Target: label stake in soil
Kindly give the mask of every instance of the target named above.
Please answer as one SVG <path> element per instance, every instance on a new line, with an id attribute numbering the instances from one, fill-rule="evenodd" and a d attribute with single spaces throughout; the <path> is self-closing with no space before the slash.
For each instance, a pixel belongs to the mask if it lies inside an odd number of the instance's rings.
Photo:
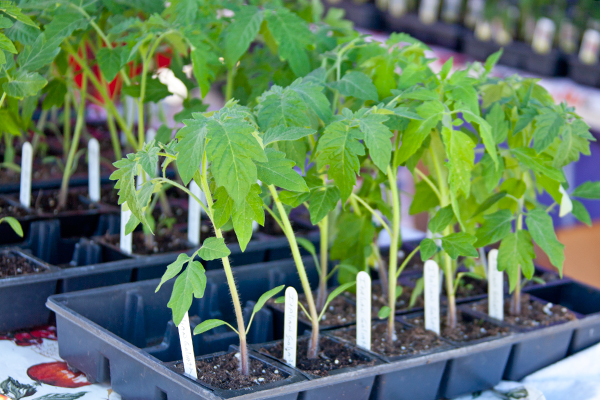
<path id="1" fill-rule="evenodd" d="M 369 274 L 363 271 L 362 271 L 357 274 L 357 289 L 356 293 L 357 305 L 357 317 L 356 342 L 358 346 L 371 351 L 371 280 Z"/>
<path id="2" fill-rule="evenodd" d="M 191 378 L 196 379 L 198 378 L 196 368 L 194 351 L 193 347 L 191 330 L 190 325 L 188 312 L 186 312 L 183 317 L 182 321 L 178 326 L 179 335 L 181 346 L 183 363 L 184 367 L 184 374 Z"/>
<path id="3" fill-rule="evenodd" d="M 296 290 L 292 287 L 287 287 L 285 294 L 285 306 L 284 329 L 284 345 L 283 358 L 286 363 L 294 367 L 296 366 L 297 334 L 298 310 L 298 298 Z"/>
<path id="4" fill-rule="evenodd" d="M 97 203 L 100 199 L 100 165 L 99 161 L 100 153 L 99 142 L 95 138 L 91 138 L 88 143 L 88 187 L 90 200 Z"/>
<path id="5" fill-rule="evenodd" d="M 432 260 L 425 261 L 424 270 L 424 293 L 425 311 L 424 315 L 425 323 L 425 328 L 438 334 L 440 334 L 440 294 L 439 290 L 440 286 L 440 279 L 439 268 L 436 262 Z"/>
<path id="6" fill-rule="evenodd" d="M 502 321 L 504 316 L 503 279 L 503 272 L 497 270 L 497 265 L 498 249 L 493 249 L 489 252 L 488 263 L 488 312 L 489 316 L 498 320 Z"/>
<path id="7" fill-rule="evenodd" d="M 25 142 L 22 147 L 21 173 L 20 190 L 20 203 L 25 207 L 29 208 L 31 200 L 31 192 L 32 170 L 32 147 L 29 142 Z"/>
<path id="8" fill-rule="evenodd" d="M 129 209 L 125 210 L 126 202 L 121 207 L 121 211 L 120 234 L 120 249 L 127 254 L 132 254 L 132 234 L 125 234 L 126 229 L 126 225 L 131 215 L 131 211 Z"/>
<path id="9" fill-rule="evenodd" d="M 200 245 L 201 219 L 201 207 L 199 203 L 191 196 L 189 196 L 188 205 L 188 241 L 196 245 Z M 201 196 L 203 193 L 199 187 L 193 179 L 190 183 L 190 190 L 198 199 L 203 200 Z"/>

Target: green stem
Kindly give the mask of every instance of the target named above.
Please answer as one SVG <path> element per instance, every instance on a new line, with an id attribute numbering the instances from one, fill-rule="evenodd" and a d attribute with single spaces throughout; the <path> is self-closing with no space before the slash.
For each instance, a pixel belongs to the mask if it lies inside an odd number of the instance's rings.
<path id="1" fill-rule="evenodd" d="M 233 66 L 229 71 L 228 69 L 227 76 L 226 87 L 225 100 L 226 102 L 230 100 L 233 96 L 233 92 L 234 82 L 237 71 L 237 67 Z"/>
<path id="2" fill-rule="evenodd" d="M 400 236 L 400 224 L 401 216 L 400 201 L 397 184 L 397 173 L 388 165 L 387 174 L 388 180 L 391 192 L 392 206 L 392 231 L 389 255 L 388 276 L 388 305 L 390 309 L 390 314 L 388 318 L 388 326 L 387 335 L 388 343 L 393 343 L 396 337 L 395 330 L 395 314 L 396 304 L 395 297 L 397 280 L 392 278 L 397 276 L 398 251 Z"/>
<path id="3" fill-rule="evenodd" d="M 317 357 L 318 350 L 319 330 L 319 318 L 308 278 L 306 272 L 295 236 L 288 217 L 283 205 L 278 197 L 277 190 L 273 185 L 269 185 L 268 187 L 279 212 L 284 232 L 288 240 L 306 298 L 309 308 L 310 317 L 312 325 L 311 337 L 307 355 L 309 359 L 313 359 Z M 321 265 L 321 269 L 324 269 L 325 265 Z"/>
<path id="4" fill-rule="evenodd" d="M 65 95 L 64 105 L 63 122 L 63 154 L 67 154 L 70 147 L 71 133 L 71 97 L 68 89 Z"/>
<path id="5" fill-rule="evenodd" d="M 328 260 L 328 237 L 329 217 L 327 214 L 320 223 L 319 221 L 320 235 L 320 271 L 319 288 L 316 306 L 318 310 L 322 310 L 325 304 L 327 296 Z"/>
<path id="6" fill-rule="evenodd" d="M 235 311 L 240 345 L 240 370 L 243 375 L 249 375 L 249 365 L 246 332 L 241 304 L 231 266 L 228 257 L 221 258 Z M 207 179 L 207 160 L 205 154 L 203 157 L 203 170 L 201 183 L 206 199 L 208 211 L 211 221 L 213 221 L 213 201 Z M 221 229 L 218 228 L 213 224 L 215 232 L 215 237 L 219 239 L 223 238 Z"/>
<path id="7" fill-rule="evenodd" d="M 4 163 L 2 164 L 10 165 L 14 164 L 14 160 L 15 156 L 14 146 L 13 142 L 14 138 L 11 134 L 5 131 L 4 133 L 5 145 Z M 19 171 L 20 173 L 20 168 Z"/>
<path id="8" fill-rule="evenodd" d="M 392 229 L 389 226 L 383 219 L 380 214 L 376 212 L 373 208 L 368 205 L 363 199 L 356 195 L 357 194 L 352 193 L 351 198 L 357 201 L 363 205 L 381 224 L 384 229 L 390 234 L 391 237 L 392 233 Z"/>
<path id="9" fill-rule="evenodd" d="M 513 295 L 511 299 L 510 307 L 510 311 L 511 315 L 521 315 L 521 281 L 522 279 L 521 266 L 520 263 L 517 267 L 517 284 L 514 291 Z M 523 229 L 523 212 L 524 200 L 522 197 L 519 201 L 519 215 L 517 219 L 517 224 L 516 228 L 518 232 Z"/>
<path id="10" fill-rule="evenodd" d="M 0 108 L 1 108 L 3 104 L 6 97 L 6 92 L 4 92 L 0 98 Z"/>
<path id="11" fill-rule="evenodd" d="M 87 79 L 86 74 L 84 74 L 80 91 L 81 100 L 77 112 L 77 120 L 73 139 L 69 151 L 68 156 L 63 175 L 59 197 L 58 209 L 63 209 L 66 207 L 69 181 L 75 155 L 79 142 L 85 119 L 85 95 L 87 88 Z"/>
<path id="12" fill-rule="evenodd" d="M 112 145 L 116 160 L 120 160 L 122 158 L 121 145 L 118 134 L 112 114 L 109 112 L 107 112 L 107 122 L 110 134 L 111 140 Z"/>

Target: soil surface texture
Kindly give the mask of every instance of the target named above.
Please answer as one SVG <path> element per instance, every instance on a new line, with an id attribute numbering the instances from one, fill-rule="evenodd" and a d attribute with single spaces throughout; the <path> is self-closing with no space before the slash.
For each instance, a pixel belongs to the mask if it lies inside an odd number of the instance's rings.
<path id="1" fill-rule="evenodd" d="M 31 262 L 25 258 L 13 253 L 0 253 L 0 278 L 23 275 L 33 274 L 47 272 L 47 269 L 41 266 Z"/>
<path id="2" fill-rule="evenodd" d="M 0 218 L 6 217 L 8 216 L 12 217 L 17 218 L 23 217 L 29 215 L 27 210 L 18 206 L 13 205 L 4 199 L 0 197 Z"/>
<path id="3" fill-rule="evenodd" d="M 442 318 L 441 325 L 442 337 L 455 342 L 468 342 L 490 337 L 505 335 L 510 332 L 510 328 L 500 326 L 486 320 L 464 315 L 459 311 L 457 311 L 457 324 L 456 328 L 451 328 L 446 325 L 446 317 Z M 421 316 L 407 319 L 407 323 L 424 328 L 424 318 Z"/>
<path id="4" fill-rule="evenodd" d="M 48 213 L 56 215 L 62 211 L 83 211 L 98 208 L 94 203 L 87 203 L 81 200 L 80 196 L 83 192 L 77 191 L 69 192 L 67 196 L 67 203 L 65 208 L 61 210 L 58 209 L 59 197 L 59 190 L 55 190 L 53 191 L 43 191 L 33 192 L 31 200 L 33 209 L 39 214 L 46 214 Z"/>
<path id="5" fill-rule="evenodd" d="M 349 346 L 325 337 L 321 336 L 319 342 L 319 351 L 316 359 L 307 359 L 308 345 L 309 338 L 302 338 L 298 340 L 297 347 L 297 354 L 296 367 L 305 372 L 317 376 L 328 376 L 331 371 L 343 368 L 362 366 L 373 366 L 375 362 L 361 355 Z M 270 347 L 261 349 L 261 352 L 268 354 L 279 359 L 283 358 L 283 342 L 281 341 Z"/>
<path id="6" fill-rule="evenodd" d="M 225 390 L 235 390 L 248 388 L 286 379 L 290 375 L 266 364 L 259 360 L 251 358 L 249 359 L 250 368 L 249 375 L 242 375 L 239 369 L 239 361 L 235 354 L 231 353 L 204 360 L 196 360 L 198 380 L 213 387 Z M 184 372 L 183 363 L 175 364 L 175 369 L 180 373 Z"/>
<path id="7" fill-rule="evenodd" d="M 505 311 L 504 322 L 523 328 L 530 328 L 532 329 L 570 321 L 578 319 L 575 314 L 565 307 L 550 303 L 541 302 L 531 298 L 528 294 L 524 293 L 521 298 L 521 315 L 510 315 L 510 298 L 505 300 L 504 311 Z M 488 309 L 488 304 L 486 299 L 471 305 L 472 309 L 479 312 L 487 313 Z"/>
<path id="8" fill-rule="evenodd" d="M 438 335 L 421 327 L 408 327 L 398 322 L 395 323 L 396 335 L 397 339 L 391 343 L 387 340 L 387 323 L 381 322 L 372 324 L 371 343 L 371 350 L 378 354 L 386 356 L 410 356 L 424 353 L 428 353 L 437 348 L 447 345 Z M 356 327 L 350 327 L 331 332 L 337 336 L 356 344 Z"/>
<path id="9" fill-rule="evenodd" d="M 143 232 L 133 232 L 132 241 L 132 251 L 134 254 L 147 255 L 158 254 L 176 251 L 188 250 L 190 246 L 187 241 L 187 235 L 179 231 L 171 230 L 173 231 L 159 232 L 153 237 L 153 246 L 150 248 L 146 246 L 145 236 Z M 120 241 L 120 235 L 104 235 L 103 240 L 107 243 L 111 244 L 114 246 L 119 247 Z"/>

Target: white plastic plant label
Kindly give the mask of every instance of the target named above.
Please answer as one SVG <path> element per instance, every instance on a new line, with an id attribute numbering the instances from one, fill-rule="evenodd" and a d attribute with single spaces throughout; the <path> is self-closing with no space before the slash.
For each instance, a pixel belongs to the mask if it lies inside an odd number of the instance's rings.
<path id="1" fill-rule="evenodd" d="M 544 54 L 549 53 L 552 48 L 554 38 L 556 29 L 556 25 L 551 19 L 547 18 L 540 18 L 536 24 L 532 41 L 532 47 L 536 52 L 540 54 Z"/>
<path id="2" fill-rule="evenodd" d="M 493 249 L 489 252 L 488 261 L 488 315 L 493 318 L 502 321 L 504 316 L 504 298 L 503 287 L 504 283 L 503 278 L 503 272 L 497 270 L 497 265 L 498 249 Z"/>
<path id="3" fill-rule="evenodd" d="M 599 55 L 600 51 L 600 32 L 593 29 L 589 29 L 585 31 L 583 36 L 579 54 L 579 58 L 583 63 L 588 64 L 594 64 L 598 62 Z"/>
<path id="4" fill-rule="evenodd" d="M 184 368 L 184 374 L 193 379 L 197 379 L 197 372 L 190 325 L 188 312 L 186 312 L 183 317 L 182 321 L 178 326 L 179 335 L 182 353 L 182 357 Z"/>
<path id="5" fill-rule="evenodd" d="M 390 13 L 392 17 L 400 17 L 404 15 L 407 11 L 407 0 L 390 0 L 389 5 L 389 13 Z"/>
<path id="6" fill-rule="evenodd" d="M 439 4 L 440 0 L 422 0 L 420 4 L 419 13 L 419 19 L 425 24 L 432 24 L 437 21 L 438 14 L 439 10 Z"/>
<path id="7" fill-rule="evenodd" d="M 447 22 L 455 22 L 460 18 L 460 14 L 462 5 L 462 0 L 444 0 L 442 10 L 442 15 L 443 19 Z"/>
<path id="8" fill-rule="evenodd" d="M 120 234 L 120 249 L 127 254 L 132 254 L 132 234 L 125 234 L 127 222 L 128 222 L 131 215 L 131 211 L 127 208 L 126 210 L 126 202 L 121 207 L 121 211 Z"/>
<path id="9" fill-rule="evenodd" d="M 283 358 L 286 363 L 293 367 L 297 366 L 296 365 L 297 335 L 298 309 L 298 298 L 296 290 L 292 287 L 288 287 L 285 292 L 285 305 L 284 328 L 284 345 Z"/>
<path id="10" fill-rule="evenodd" d="M 190 194 L 189 198 L 188 213 L 188 241 L 198 246 L 200 244 L 201 222 L 201 206 Z M 193 179 L 190 183 L 190 190 L 192 194 L 201 200 L 201 194 L 203 194 L 200 188 Z"/>
<path id="11" fill-rule="evenodd" d="M 93 138 L 88 141 L 88 183 L 89 197 L 91 201 L 96 202 L 100 201 L 100 148 L 97 139 Z"/>
<path id="12" fill-rule="evenodd" d="M 21 166 L 20 196 L 19 198 L 22 206 L 29 208 L 31 203 L 32 168 L 33 150 L 31 145 L 29 142 L 25 142 L 22 147 Z"/>
<path id="13" fill-rule="evenodd" d="M 362 271 L 357 274 L 356 287 L 357 310 L 356 313 L 357 317 L 356 338 L 356 342 L 358 346 L 367 350 L 371 350 L 371 279 L 368 273 Z"/>
<path id="14" fill-rule="evenodd" d="M 424 294 L 425 310 L 424 315 L 425 325 L 425 329 L 435 332 L 439 335 L 440 331 L 440 271 L 436 262 L 432 260 L 425 261 L 424 270 Z"/>

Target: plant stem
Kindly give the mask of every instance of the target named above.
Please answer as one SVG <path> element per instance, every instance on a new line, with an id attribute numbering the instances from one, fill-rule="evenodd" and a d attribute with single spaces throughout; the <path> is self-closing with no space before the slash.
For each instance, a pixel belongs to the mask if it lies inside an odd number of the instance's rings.
<path id="1" fill-rule="evenodd" d="M 47 118 L 48 114 L 48 110 L 42 110 L 40 117 L 36 126 L 36 131 L 34 134 L 32 141 L 32 147 L 34 158 L 36 153 L 36 152 L 39 142 L 40 136 L 41 136 L 40 132 L 43 132 L 43 129 L 46 123 Z"/>
<path id="2" fill-rule="evenodd" d="M 386 265 L 379 251 L 378 244 L 374 242 L 372 246 L 373 251 L 376 256 L 377 260 L 377 264 L 379 275 L 379 279 L 381 283 L 381 287 L 384 299 L 388 299 L 388 290 L 389 284 Z"/>
<path id="3" fill-rule="evenodd" d="M 309 281 L 306 272 L 295 236 L 288 217 L 282 204 L 278 197 L 277 190 L 273 185 L 269 185 L 268 187 L 279 212 L 283 227 L 284 232 L 288 240 L 306 298 L 308 304 L 312 327 L 311 337 L 307 355 L 309 359 L 317 358 L 319 338 L 319 319 Z M 325 267 L 321 265 L 322 270 Z"/>
<path id="4" fill-rule="evenodd" d="M 73 139 L 69 151 L 68 156 L 63 175 L 59 197 L 58 209 L 62 209 L 66 207 L 69 181 L 75 155 L 78 145 L 85 118 L 85 102 L 87 86 L 87 74 L 84 74 L 80 91 L 80 103 L 77 112 L 77 119 Z"/>
<path id="5" fill-rule="evenodd" d="M 6 92 L 4 92 L 0 98 L 0 108 L 1 108 L 3 104 L 6 97 Z"/>
<path id="6" fill-rule="evenodd" d="M 234 82 L 237 70 L 237 66 L 233 66 L 227 73 L 226 89 L 225 98 L 225 102 L 229 101 L 233 96 L 233 92 Z"/>
<path id="7" fill-rule="evenodd" d="M 521 273 L 521 265 L 518 265 L 517 276 L 517 284 L 515 290 L 511 299 L 510 307 L 510 311 L 511 315 L 521 315 L 521 282 L 522 278 Z M 523 197 L 519 201 L 519 216 L 518 216 L 516 229 L 518 231 L 523 229 L 523 212 L 522 214 L 523 206 Z"/>
<path id="8" fill-rule="evenodd" d="M 65 96 L 64 104 L 63 121 L 63 154 L 67 154 L 69 150 L 70 146 L 71 134 L 71 96 L 68 90 Z"/>
<path id="9" fill-rule="evenodd" d="M 398 257 L 398 248 L 400 237 L 400 223 L 401 215 L 400 202 L 397 184 L 397 175 L 390 165 L 388 167 L 387 174 L 391 192 L 392 204 L 392 231 L 389 255 L 388 274 L 388 305 L 390 309 L 390 314 L 388 318 L 388 326 L 387 335 L 388 343 L 393 343 L 396 337 L 395 330 L 395 317 L 396 301 L 395 297 L 397 281 L 394 277 L 396 276 Z"/>
<path id="10" fill-rule="evenodd" d="M 112 145 L 116 160 L 120 160 L 122 158 L 121 145 L 118 134 L 112 114 L 109 112 L 107 112 L 107 122 L 110 134 L 111 140 Z"/>
<path id="11" fill-rule="evenodd" d="M 328 235 L 329 217 L 327 214 L 320 223 L 319 221 L 320 235 L 320 271 L 319 286 L 316 306 L 318 310 L 322 310 L 325 304 L 327 296 L 328 256 Z"/>
<path id="12" fill-rule="evenodd" d="M 6 166 L 13 164 L 14 164 L 14 159 L 15 155 L 14 146 L 13 142 L 14 138 L 11 134 L 5 131 L 4 133 L 5 145 L 5 149 L 4 160 L 3 164 Z"/>
<path id="13" fill-rule="evenodd" d="M 243 313 L 234 277 L 228 257 L 221 258 L 235 311 L 240 345 L 240 370 L 243 375 L 249 375 L 249 367 L 248 352 L 246 336 L 246 331 L 243 317 Z M 213 201 L 207 179 L 207 159 L 204 155 L 202 165 L 203 170 L 201 183 L 206 199 L 209 215 L 212 222 L 213 220 Z M 221 230 L 212 224 L 215 230 L 215 237 L 219 239 L 223 237 Z"/>

